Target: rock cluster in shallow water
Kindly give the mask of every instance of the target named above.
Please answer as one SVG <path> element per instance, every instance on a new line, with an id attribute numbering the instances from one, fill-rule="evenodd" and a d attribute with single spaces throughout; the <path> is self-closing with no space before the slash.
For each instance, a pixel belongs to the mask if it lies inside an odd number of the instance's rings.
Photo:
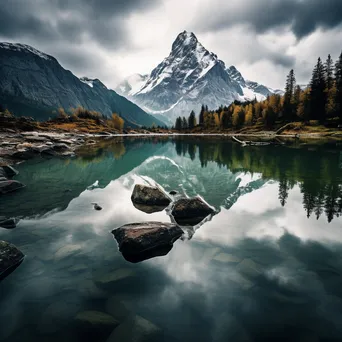
<path id="1" fill-rule="evenodd" d="M 172 209 L 171 216 L 175 223 L 152 222 L 130 223 L 115 229 L 112 232 L 118 243 L 121 252 L 125 259 L 131 262 L 139 262 L 153 257 L 166 255 L 173 248 L 173 243 L 183 235 L 184 231 L 179 225 L 193 226 L 197 225 L 209 216 L 213 214 L 214 210 L 200 198 L 197 197 L 193 198 L 181 198 L 172 203 Z M 147 213 L 151 213 L 163 210 L 171 204 L 171 199 L 162 189 L 156 186 L 149 186 L 137 184 L 134 188 L 131 198 L 133 205 L 138 209 Z M 171 193 L 176 196 L 176 190 Z"/>

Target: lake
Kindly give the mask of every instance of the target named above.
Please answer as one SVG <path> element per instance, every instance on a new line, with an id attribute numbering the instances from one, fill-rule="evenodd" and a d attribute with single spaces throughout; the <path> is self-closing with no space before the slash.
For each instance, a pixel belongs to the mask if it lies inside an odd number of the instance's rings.
<path id="1" fill-rule="evenodd" d="M 292 144 L 288 146 L 242 146 L 224 138 L 177 137 L 178 138 L 154 137 L 104 140 L 98 145 L 83 148 L 77 157 L 30 160 L 17 166 L 20 173 L 15 178 L 27 185 L 23 190 L 1 197 L 0 215 L 22 217 L 16 229 L 10 230 L 0 229 L 0 239 L 13 243 L 25 253 L 25 260 L 18 268 L 0 283 L 0 341 L 115 341 L 119 342 L 132 341 L 342 341 L 342 144 Z M 215 216 L 194 227 L 183 227 L 184 236 L 175 242 L 168 254 L 136 263 L 125 261 L 110 230 L 128 223 L 150 221 L 171 222 L 167 210 L 148 214 L 133 207 L 130 197 L 135 184 L 158 184 L 167 192 L 177 190 L 176 198 L 200 196 L 218 212 Z M 103 209 L 95 211 L 92 202 L 98 203 Z"/>

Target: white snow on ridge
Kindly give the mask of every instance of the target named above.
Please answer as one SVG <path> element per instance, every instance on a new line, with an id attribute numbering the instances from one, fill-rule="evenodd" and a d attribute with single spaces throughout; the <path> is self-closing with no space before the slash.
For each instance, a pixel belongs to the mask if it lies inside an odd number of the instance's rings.
<path id="1" fill-rule="evenodd" d="M 22 52 L 25 51 L 32 53 L 46 60 L 52 60 L 52 57 L 30 46 L 25 44 L 15 43 L 2 42 L 1 44 L 0 42 L 0 49 L 5 49 L 9 50 Z"/>
<path id="2" fill-rule="evenodd" d="M 244 95 L 242 96 L 240 96 L 240 100 L 244 101 L 249 100 L 247 101 L 252 101 L 256 98 L 257 101 L 262 101 L 266 99 L 266 96 L 263 95 L 259 93 L 257 93 L 251 89 L 247 87 L 242 87 L 242 90 Z"/>
<path id="3" fill-rule="evenodd" d="M 152 110 L 148 108 L 145 106 L 143 106 L 143 109 L 146 111 L 151 114 L 163 114 L 168 112 L 175 108 L 181 101 L 183 98 L 183 97 L 181 98 L 175 103 L 167 109 L 158 111 Z"/>
<path id="4" fill-rule="evenodd" d="M 93 88 L 93 80 L 89 79 L 86 77 L 82 77 L 81 79 L 80 77 L 80 81 L 85 84 L 86 84 L 90 87 Z"/>

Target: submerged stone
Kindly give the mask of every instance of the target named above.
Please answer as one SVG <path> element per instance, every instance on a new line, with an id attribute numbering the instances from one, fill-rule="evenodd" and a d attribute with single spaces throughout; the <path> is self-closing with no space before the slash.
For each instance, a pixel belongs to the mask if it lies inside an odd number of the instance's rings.
<path id="1" fill-rule="evenodd" d="M 4 166 L 0 167 L 0 177 L 5 178 L 10 178 L 18 174 L 19 172 L 10 166 Z"/>
<path id="2" fill-rule="evenodd" d="M 195 225 L 199 223 L 204 219 L 215 212 L 209 205 L 207 205 L 204 201 L 197 197 L 193 198 L 185 198 L 177 200 L 174 205 L 172 211 L 172 215 L 175 220 L 178 224 L 185 225 Z"/>
<path id="3" fill-rule="evenodd" d="M 16 247 L 13 245 L 9 243 L 4 241 L 0 241 L 0 280 L 4 279 L 4 278 L 8 275 L 21 263 L 24 258 L 24 254 Z"/>
<path id="4" fill-rule="evenodd" d="M 56 252 L 54 257 L 56 261 L 62 260 L 63 259 L 78 252 L 82 249 L 82 246 L 80 245 L 66 245 L 62 247 Z"/>
<path id="5" fill-rule="evenodd" d="M 113 230 L 112 232 L 117 240 L 120 250 L 126 260 L 133 262 L 138 262 L 157 256 L 166 255 L 172 248 L 175 241 L 182 236 L 183 232 L 181 228 L 174 224 L 157 222 L 145 222 L 143 223 L 138 223 L 128 224 Z"/>
<path id="6" fill-rule="evenodd" d="M 213 258 L 214 261 L 217 261 L 223 263 L 238 263 L 242 260 L 241 259 L 231 254 L 223 253 L 222 253 L 215 255 Z"/>
<path id="7" fill-rule="evenodd" d="M 116 327 L 119 323 L 119 322 L 110 315 L 109 314 L 97 311 L 84 311 L 78 313 L 75 318 L 78 321 L 86 324 L 103 327 L 108 326 L 112 328 Z"/>
<path id="8" fill-rule="evenodd" d="M 25 187 L 25 185 L 17 181 L 13 180 L 3 180 L 1 181 L 0 182 L 0 194 L 4 194 L 18 190 Z"/>
<path id="9" fill-rule="evenodd" d="M 106 302 L 105 307 L 107 312 L 116 319 L 120 321 L 124 320 L 125 319 L 133 313 L 131 311 L 127 306 L 119 297 L 115 296 L 111 296 Z"/>
<path id="10" fill-rule="evenodd" d="M 249 278 L 254 278 L 260 276 L 262 273 L 262 266 L 256 263 L 251 259 L 244 259 L 244 260 L 240 262 L 237 266 L 237 270 L 241 273 Z"/>
<path id="11" fill-rule="evenodd" d="M 18 219 L 14 218 L 8 218 L 1 216 L 0 217 L 0 227 L 2 228 L 11 229 L 16 228 L 17 224 L 19 221 Z"/>
<path id="12" fill-rule="evenodd" d="M 110 315 L 99 311 L 84 311 L 78 313 L 75 318 L 75 321 L 79 327 L 78 330 L 81 334 L 85 336 L 91 340 L 101 340 L 104 338 L 108 337 L 111 332 L 119 325 L 119 322 Z"/>
<path id="13" fill-rule="evenodd" d="M 106 342 L 130 341 L 139 342 L 154 342 L 161 341 L 161 329 L 159 328 L 151 322 L 140 316 L 136 315 L 127 319 L 114 330 Z"/>
<path id="14" fill-rule="evenodd" d="M 131 199 L 134 205 L 138 204 L 146 206 L 152 206 L 161 207 L 165 208 L 170 204 L 171 200 L 160 188 L 156 187 L 147 186 L 139 184 L 137 184 L 134 188 L 131 198 Z"/>
<path id="15" fill-rule="evenodd" d="M 109 286 L 122 282 L 135 276 L 135 272 L 131 269 L 127 268 L 122 268 L 109 273 L 107 273 L 96 279 L 96 283 L 101 286 L 102 285 L 109 285 Z"/>
<path id="16" fill-rule="evenodd" d="M 92 203 L 92 205 L 93 205 L 95 210 L 99 211 L 102 210 L 102 207 L 96 203 Z"/>

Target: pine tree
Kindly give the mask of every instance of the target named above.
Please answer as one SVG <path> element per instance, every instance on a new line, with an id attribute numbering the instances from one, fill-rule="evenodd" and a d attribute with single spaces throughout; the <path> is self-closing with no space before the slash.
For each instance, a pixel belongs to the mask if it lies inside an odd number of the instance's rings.
<path id="1" fill-rule="evenodd" d="M 302 91 L 299 85 L 298 84 L 295 88 L 294 92 L 293 101 L 292 100 L 293 106 L 294 116 L 297 116 L 297 113 L 300 102 L 300 98 Z"/>
<path id="2" fill-rule="evenodd" d="M 182 129 L 185 130 L 188 128 L 188 123 L 185 117 L 183 117 L 182 120 Z"/>
<path id="3" fill-rule="evenodd" d="M 336 89 L 335 104 L 335 108 L 337 116 L 339 117 L 341 122 L 342 122 L 342 52 L 335 65 L 335 79 Z"/>
<path id="4" fill-rule="evenodd" d="M 205 107 L 206 106 L 202 105 L 201 110 L 199 116 L 199 125 L 202 126 L 204 125 L 204 117 Z"/>
<path id="5" fill-rule="evenodd" d="M 334 76 L 334 68 L 333 61 L 330 54 L 329 54 L 324 67 L 325 67 L 324 72 L 325 70 L 325 74 L 326 86 L 327 92 L 333 87 L 334 81 L 333 74 Z"/>
<path id="6" fill-rule="evenodd" d="M 175 128 L 176 130 L 181 131 L 182 129 L 182 121 L 181 117 L 179 117 L 176 119 Z"/>
<path id="7" fill-rule="evenodd" d="M 283 113 L 285 120 L 289 121 L 293 120 L 294 114 L 293 102 L 293 98 L 296 80 L 295 79 L 294 71 L 295 70 L 291 69 L 287 77 L 285 88 L 284 102 L 283 109 Z"/>
<path id="8" fill-rule="evenodd" d="M 325 119 L 326 93 L 325 91 L 326 87 L 325 74 L 324 69 L 324 65 L 319 57 L 317 63 L 313 71 L 312 78 L 310 84 L 311 91 L 310 92 L 310 106 L 312 119 L 319 120 L 322 124 Z"/>
<path id="9" fill-rule="evenodd" d="M 224 129 L 226 129 L 230 127 L 230 119 L 231 115 L 229 111 L 225 110 L 221 113 L 220 118 L 220 126 Z"/>
<path id="10" fill-rule="evenodd" d="M 297 115 L 300 120 L 305 121 L 309 120 L 310 114 L 310 89 L 308 88 L 301 92 L 299 102 L 297 109 Z"/>
<path id="11" fill-rule="evenodd" d="M 188 119 L 188 127 L 190 130 L 194 128 L 196 125 L 196 119 L 194 111 L 191 111 L 190 115 Z"/>

